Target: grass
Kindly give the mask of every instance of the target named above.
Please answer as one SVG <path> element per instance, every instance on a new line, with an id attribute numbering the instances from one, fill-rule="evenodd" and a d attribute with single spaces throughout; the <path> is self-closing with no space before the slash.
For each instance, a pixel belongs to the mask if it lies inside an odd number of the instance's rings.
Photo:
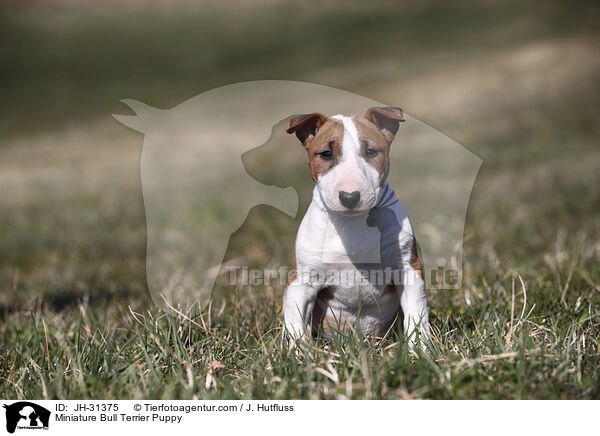
<path id="1" fill-rule="evenodd" d="M 600 398 L 600 181 L 598 64 L 593 56 L 599 45 L 594 4 L 512 3 L 394 6 L 381 1 L 368 9 L 356 2 L 340 9 L 334 1 L 317 12 L 294 2 L 175 8 L 126 6 L 121 14 L 103 7 L 2 5 L 1 20 L 3 68 L 0 139 L 0 398 L 178 398 L 251 399 L 309 398 L 560 399 Z M 211 308 L 183 307 L 166 312 L 154 306 L 145 288 L 145 218 L 139 178 L 141 137 L 109 120 L 108 113 L 124 111 L 117 101 L 128 96 L 165 108 L 204 90 L 229 82 L 268 78 L 316 81 L 403 106 L 409 114 L 420 117 L 480 155 L 485 160 L 473 192 L 466 224 L 464 279 L 462 290 L 429 292 L 433 339 L 430 351 L 410 354 L 402 337 L 394 331 L 381 340 L 355 336 L 330 344 L 310 343 L 297 356 L 280 347 L 282 287 L 263 286 L 230 293 L 220 283 Z M 292 244 L 273 234 L 293 234 L 297 223 L 270 209 L 258 206 L 230 242 L 230 258 L 245 246 L 250 265 L 289 265 Z"/>
<path id="2" fill-rule="evenodd" d="M 29 309 L 13 314 L 11 323 L 3 327 L 3 360 L 5 396 L 33 398 L 209 398 L 217 399 L 282 398 L 336 399 L 345 398 L 597 398 L 599 394 L 598 373 L 598 289 L 582 294 L 568 290 L 587 288 L 586 279 L 567 267 L 552 274 L 526 278 L 496 276 L 493 281 L 469 284 L 468 303 L 450 298 L 432 298 L 432 321 L 435 331 L 431 352 L 411 355 L 403 341 L 395 335 L 376 340 L 355 336 L 326 346 L 316 343 L 307 345 L 298 356 L 281 348 L 278 301 L 267 293 L 245 298 L 235 304 L 227 303 L 211 312 L 191 310 L 186 314 L 165 313 L 154 309 L 139 310 L 117 303 L 93 310 L 88 301 L 57 313 L 36 303 Z"/>

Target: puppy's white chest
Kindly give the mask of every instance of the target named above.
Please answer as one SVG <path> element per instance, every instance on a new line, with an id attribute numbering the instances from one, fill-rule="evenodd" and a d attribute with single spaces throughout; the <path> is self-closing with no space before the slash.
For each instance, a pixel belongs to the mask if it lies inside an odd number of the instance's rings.
<path id="1" fill-rule="evenodd" d="M 331 221 L 328 221 L 324 234 L 322 246 L 322 263 L 327 264 L 358 264 L 379 263 L 381 260 L 380 233 L 377 228 L 367 226 L 366 221 L 366 216 L 364 219 L 360 219 L 355 222 L 335 226 Z"/>
<path id="2" fill-rule="evenodd" d="M 296 259 L 299 267 L 308 270 L 321 269 L 375 268 L 396 267 L 402 264 L 403 253 L 413 240 L 412 230 L 404 208 L 396 201 L 391 207 L 377 208 L 359 216 L 344 216 L 337 214 L 331 214 L 324 210 L 318 202 L 313 200 L 300 226 L 296 243 Z"/>

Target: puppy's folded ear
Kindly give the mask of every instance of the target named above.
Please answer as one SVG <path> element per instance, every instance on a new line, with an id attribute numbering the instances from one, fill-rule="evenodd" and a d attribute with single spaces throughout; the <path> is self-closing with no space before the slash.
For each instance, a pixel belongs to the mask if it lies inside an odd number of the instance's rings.
<path id="1" fill-rule="evenodd" d="M 399 128 L 399 123 L 405 121 L 403 114 L 402 109 L 395 107 L 372 107 L 366 112 L 365 117 L 370 121 L 377 126 L 379 130 L 387 136 L 390 142 L 392 141 Z"/>
<path id="2" fill-rule="evenodd" d="M 307 140 L 316 135 L 319 128 L 326 122 L 327 118 L 325 115 L 318 113 L 312 113 L 295 117 L 290 120 L 289 128 L 286 130 L 288 134 L 295 133 L 299 140 L 304 144 L 305 144 Z"/>

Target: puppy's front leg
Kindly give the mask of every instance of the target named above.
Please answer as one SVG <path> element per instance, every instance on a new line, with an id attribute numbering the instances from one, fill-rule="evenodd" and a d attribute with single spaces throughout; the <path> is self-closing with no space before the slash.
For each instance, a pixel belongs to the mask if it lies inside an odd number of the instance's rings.
<path id="1" fill-rule="evenodd" d="M 404 272 L 405 274 L 402 286 L 396 286 L 399 292 L 400 302 L 404 317 L 404 332 L 408 339 L 410 346 L 414 346 L 418 338 L 423 343 L 429 339 L 429 325 L 425 284 L 420 271 L 417 271 L 410 266 L 406 266 Z M 417 333 L 417 326 L 418 328 L 418 336 Z"/>
<path id="2" fill-rule="evenodd" d="M 284 334 L 288 336 L 294 344 L 296 339 L 306 340 L 307 332 L 309 328 L 318 290 L 311 286 L 301 283 L 297 280 L 288 286 L 284 298 L 283 306 L 284 318 Z"/>

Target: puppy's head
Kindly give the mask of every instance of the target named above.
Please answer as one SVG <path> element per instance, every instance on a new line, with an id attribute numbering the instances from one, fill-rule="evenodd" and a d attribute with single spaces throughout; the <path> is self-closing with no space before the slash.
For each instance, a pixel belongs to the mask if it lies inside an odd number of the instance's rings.
<path id="1" fill-rule="evenodd" d="M 295 133 L 308 152 L 310 172 L 324 203 L 329 210 L 349 215 L 356 215 L 366 212 L 375 205 L 381 188 L 385 183 L 389 170 L 389 154 L 390 146 L 399 127 L 400 122 L 404 121 L 402 110 L 395 107 L 373 107 L 363 116 L 346 116 L 338 115 L 331 117 L 318 113 L 303 115 L 291 119 L 287 133 Z"/>

